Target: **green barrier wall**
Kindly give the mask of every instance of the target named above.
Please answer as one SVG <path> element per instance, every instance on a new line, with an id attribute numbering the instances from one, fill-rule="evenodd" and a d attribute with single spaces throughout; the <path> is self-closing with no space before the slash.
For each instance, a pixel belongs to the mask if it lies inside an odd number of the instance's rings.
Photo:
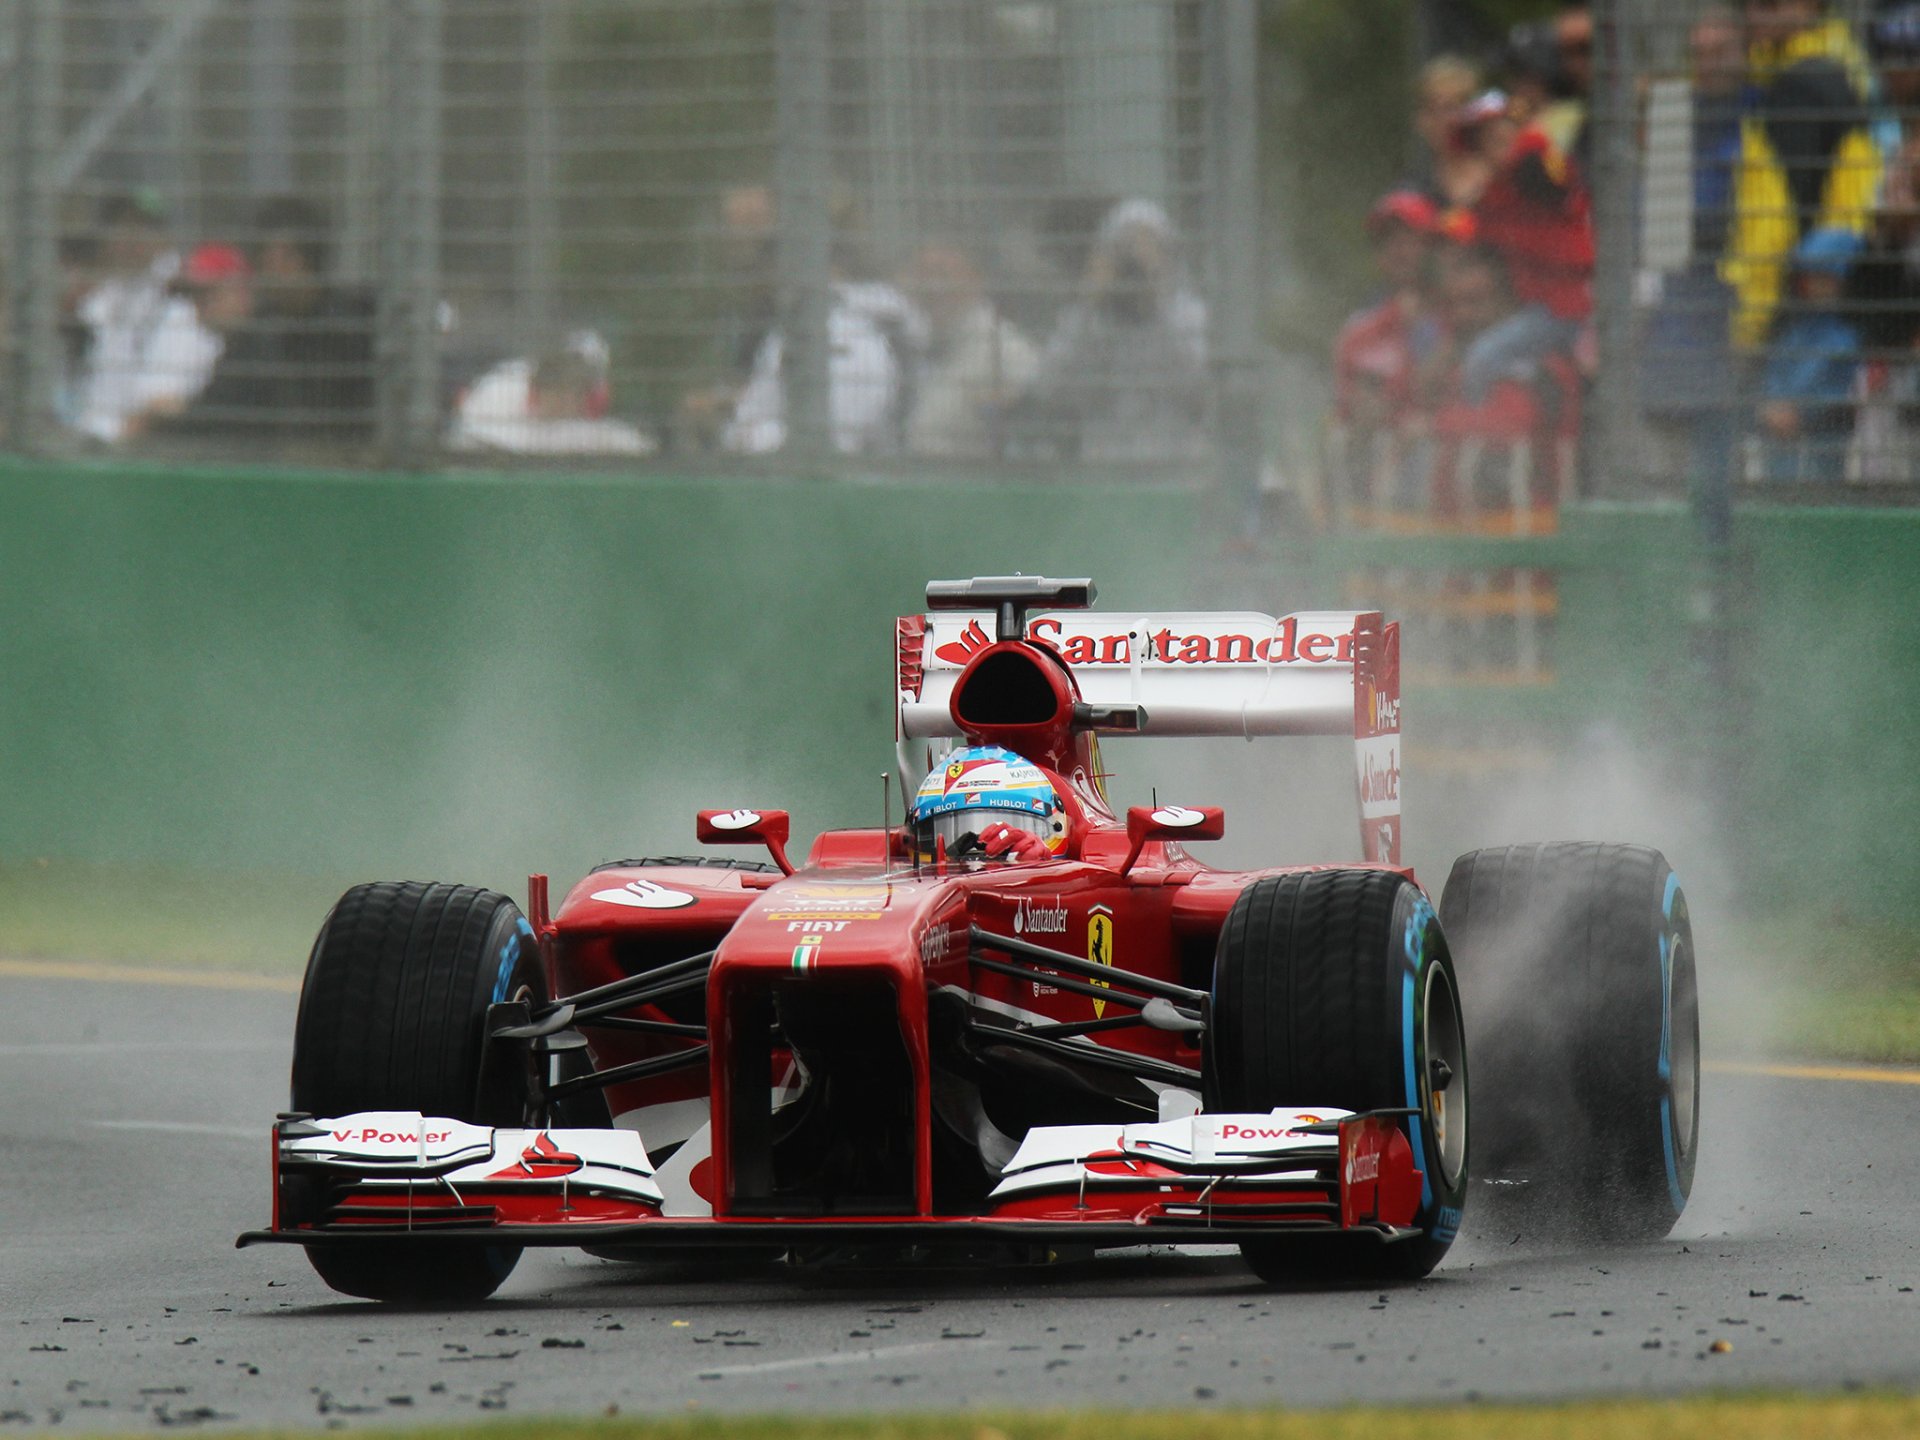
<path id="1" fill-rule="evenodd" d="M 1193 526 L 1191 496 L 1151 491 L 1068 492 L 981 486 L 922 488 L 796 482 L 224 475 L 14 466 L 0 472 L 0 761 L 6 785 L 0 854 L 366 874 L 436 872 L 501 880 L 539 864 L 564 877 L 611 855 L 689 848 L 698 805 L 788 806 L 799 837 L 829 825 L 879 822 L 881 772 L 891 761 L 892 616 L 918 610 L 927 578 L 1012 571 L 1094 574 L 1105 602 L 1142 607 L 1180 600 L 1147 577 L 1180 574 Z"/>
<path id="2" fill-rule="evenodd" d="M 790 807 L 797 833 L 876 820 L 890 751 L 890 617 L 916 608 L 926 578 L 1017 570 L 1094 574 L 1106 609 L 1339 604 L 1349 566 L 1479 563 L 1511 552 L 1425 542 L 1328 542 L 1228 561 L 1187 493 L 978 484 L 892 485 L 751 480 L 253 475 L 21 465 L 0 468 L 0 855 L 333 874 L 435 874 L 505 883 L 532 865 L 564 877 L 613 854 L 686 848 L 697 805 Z M 1408 696 L 1410 743 L 1578 746 L 1600 726 L 1646 754 L 1651 784 L 1704 795 L 1729 867 L 1760 898 L 1899 914 L 1920 848 L 1920 512 L 1778 511 L 1742 516 L 1733 670 L 1724 676 L 1703 662 L 1686 520 L 1678 510 L 1587 508 L 1527 554 L 1559 570 L 1558 686 L 1544 693 L 1435 692 Z M 1498 814 L 1502 794 L 1554 778 L 1499 763 L 1474 781 L 1428 780 L 1409 769 L 1409 835 L 1430 845 L 1487 842 L 1470 820 Z M 1422 816 L 1445 794 L 1445 821 Z"/>

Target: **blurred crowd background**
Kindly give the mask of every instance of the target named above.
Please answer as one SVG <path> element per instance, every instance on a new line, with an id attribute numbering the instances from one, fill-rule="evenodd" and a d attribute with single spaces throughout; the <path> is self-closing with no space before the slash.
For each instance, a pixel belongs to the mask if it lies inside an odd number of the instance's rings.
<path id="1" fill-rule="evenodd" d="M 1188 473 L 1210 454 L 1224 344 L 1250 362 L 1258 301 L 1249 251 L 1253 175 L 1224 177 L 1229 109 L 1248 160 L 1257 119 L 1220 8 L 1185 0 L 1037 3 L 847 0 L 29 0 L 11 8 L 13 218 L 6 260 L 13 314 L 8 386 L 17 445 L 410 465 L 473 457 L 867 460 L 1145 464 Z M 1229 231 L 1242 255 L 1237 343 L 1210 311 Z"/>
<path id="2" fill-rule="evenodd" d="M 3 438 L 10 450 L 408 468 L 507 461 L 768 469 L 961 466 L 1048 478 L 1129 473 L 1227 490 L 1242 530 L 1283 520 L 1539 531 L 1571 495 L 1722 493 L 1903 491 L 1920 468 L 1920 141 L 1907 135 L 1920 94 L 1920 5 L 1899 0 L 1342 0 L 461 0 L 21 0 L 0 15 L 6 75 Z"/>
<path id="3" fill-rule="evenodd" d="M 1411 119 L 1413 157 L 1402 183 L 1372 202 L 1366 221 L 1380 292 L 1346 321 L 1334 346 L 1333 501 L 1356 520 L 1459 519 L 1502 530 L 1550 527 L 1557 501 L 1582 493 L 1584 470 L 1610 473 L 1617 489 L 1780 487 L 1830 499 L 1838 487 L 1912 484 L 1920 393 L 1920 206 L 1913 181 L 1920 158 L 1920 6 L 1904 0 L 1849 6 L 1816 0 L 1596 8 L 1571 0 L 1543 19 L 1515 24 L 1502 47 L 1435 54 L 1420 67 Z M 1596 454 L 1584 413 L 1598 400 L 1608 449 Z M 1604 38 L 1614 63 L 1596 95 L 1596 43 Z M 1707 522 L 1724 533 L 1724 501 Z"/>

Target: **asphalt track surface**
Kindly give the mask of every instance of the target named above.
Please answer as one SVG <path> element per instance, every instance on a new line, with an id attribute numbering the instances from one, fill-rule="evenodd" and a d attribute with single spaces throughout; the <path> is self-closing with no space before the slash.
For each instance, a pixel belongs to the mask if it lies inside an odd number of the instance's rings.
<path id="1" fill-rule="evenodd" d="M 1671 1240 L 1624 1250 L 1540 1253 L 1474 1226 L 1431 1280 L 1405 1289 L 1275 1292 L 1259 1287 L 1231 1254 L 1126 1253 L 1048 1269 L 964 1273 L 645 1270 L 558 1251 L 530 1252 L 498 1298 L 461 1313 L 400 1312 L 331 1295 L 294 1248 L 232 1249 L 233 1235 L 267 1218 L 267 1121 L 283 1101 L 294 996 L 272 990 L 66 978 L 0 965 L 0 1431 L 401 1423 L 554 1413 L 1080 1407 L 1320 1406 L 1686 1393 L 1736 1388 L 1920 1385 L 1920 1162 L 1912 1139 L 1920 1086 L 1883 1072 L 1780 1074 L 1715 1067 L 1704 1088 L 1703 1154 L 1692 1206 Z"/>

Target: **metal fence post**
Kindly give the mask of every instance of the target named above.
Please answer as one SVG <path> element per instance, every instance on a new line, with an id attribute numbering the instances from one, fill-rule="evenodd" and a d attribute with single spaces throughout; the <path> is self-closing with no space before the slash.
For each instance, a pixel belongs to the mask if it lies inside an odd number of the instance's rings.
<path id="1" fill-rule="evenodd" d="M 1213 367 L 1216 411 L 1217 478 L 1222 498 L 1248 528 L 1257 522 L 1261 429 L 1259 398 L 1261 289 L 1257 85 L 1258 41 L 1256 0 L 1219 0 L 1205 12 L 1212 31 L 1207 38 L 1207 94 L 1211 111 L 1208 192 Z"/>
<path id="2" fill-rule="evenodd" d="M 8 26 L 5 77 L 9 95 L 6 230 L 8 448 L 31 455 L 43 449 L 61 375 L 57 320 L 59 277 L 57 249 L 58 199 L 50 177 L 59 138 L 60 77 L 62 68 L 61 0 L 13 0 L 6 8 Z"/>
<path id="3" fill-rule="evenodd" d="M 385 143 L 386 92 L 384 83 L 387 0 L 344 0 L 343 84 L 344 101 L 336 278 L 355 284 L 366 284 L 379 268 L 383 219 L 378 212 L 382 149 Z"/>
<path id="4" fill-rule="evenodd" d="M 1638 488 L 1637 477 L 1621 474 L 1622 463 L 1637 455 L 1633 318 L 1633 283 L 1637 260 L 1634 42 L 1636 37 L 1636 0 L 1599 0 L 1594 9 L 1596 66 L 1592 98 L 1593 167 L 1592 188 L 1597 259 L 1594 288 L 1594 320 L 1601 363 L 1595 386 L 1595 404 L 1584 451 L 1590 493 L 1605 495 Z"/>
<path id="5" fill-rule="evenodd" d="M 523 97 L 525 120 L 522 179 L 523 191 L 519 201 L 522 227 L 516 258 L 515 291 L 521 333 L 549 343 L 554 320 L 554 282 L 559 257 L 556 159 L 558 155 L 553 87 L 556 35 L 561 19 L 550 2 L 530 5 L 524 20 Z"/>
<path id="6" fill-rule="evenodd" d="M 776 186 L 779 284 L 785 394 L 786 455 L 803 465 L 818 463 L 832 452 L 827 321 L 830 306 L 832 227 L 827 123 L 829 17 L 823 0 L 776 0 Z"/>
<path id="7" fill-rule="evenodd" d="M 294 100 L 295 41 L 291 0 L 251 0 L 246 57 L 249 92 L 249 142 L 246 154 L 247 179 L 255 196 L 290 193 L 293 187 L 291 107 Z"/>
<path id="8" fill-rule="evenodd" d="M 423 462 L 431 452 L 438 424 L 439 209 L 442 0 L 390 0 L 386 60 L 389 126 L 381 139 L 384 183 L 380 218 L 383 260 L 377 276 L 378 440 L 383 462 L 400 469 Z"/>
<path id="9" fill-rule="evenodd" d="M 414 154 L 406 173 L 412 250 L 408 269 L 409 315 L 405 351 L 407 402 L 404 424 L 404 444 L 408 459 L 415 463 L 431 454 L 436 445 L 439 422 L 440 332 L 441 176 L 444 164 L 442 137 L 442 101 L 444 0 L 408 0 L 414 35 L 411 51 L 416 63 L 411 81 L 416 109 L 413 126 Z"/>

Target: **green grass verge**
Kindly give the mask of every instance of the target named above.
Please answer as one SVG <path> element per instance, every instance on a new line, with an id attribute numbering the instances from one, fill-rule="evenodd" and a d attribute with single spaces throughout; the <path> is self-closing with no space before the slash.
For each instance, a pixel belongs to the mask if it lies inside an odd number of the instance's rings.
<path id="1" fill-rule="evenodd" d="M 1794 915 L 1748 921 L 1717 940 L 1729 949 L 1723 961 L 1730 971 L 1743 966 L 1768 997 L 1764 1018 L 1766 1049 L 1771 1055 L 1893 1063 L 1920 1063 L 1920 928 L 1837 918 Z"/>
<path id="2" fill-rule="evenodd" d="M 8 958 L 69 960 L 298 975 L 304 966 L 316 930 L 345 885 L 336 881 L 277 875 L 220 876 L 147 867 L 17 861 L 0 863 L 0 954 Z"/>
<path id="3" fill-rule="evenodd" d="M 1905 1440 L 1920 1432 L 1920 1399 L 1903 1396 L 1851 1396 L 1827 1399 L 1810 1397 L 1744 1398 L 1558 1406 L 1484 1405 L 1443 1409 L 1352 1409 L 1322 1412 L 1033 1413 L 999 1416 L 914 1416 L 837 1419 L 776 1417 L 693 1417 L 673 1420 L 527 1421 L 353 1432 L 364 1440 L 608 1440 L 1518 1440 L 1522 1437 L 1551 1437 L 1555 1440 L 1725 1440 Z M 228 1432 L 232 1440 L 309 1436 L 309 1430 Z"/>

